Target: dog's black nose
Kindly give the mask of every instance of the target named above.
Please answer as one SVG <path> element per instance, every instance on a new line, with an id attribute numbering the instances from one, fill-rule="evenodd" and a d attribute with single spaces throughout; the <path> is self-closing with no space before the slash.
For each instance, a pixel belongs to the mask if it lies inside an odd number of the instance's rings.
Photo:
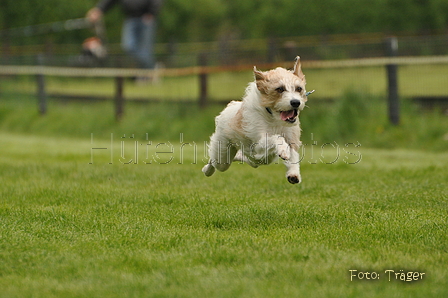
<path id="1" fill-rule="evenodd" d="M 290 103 L 293 108 L 298 108 L 300 105 L 300 100 L 296 99 L 292 99 L 290 102 Z"/>

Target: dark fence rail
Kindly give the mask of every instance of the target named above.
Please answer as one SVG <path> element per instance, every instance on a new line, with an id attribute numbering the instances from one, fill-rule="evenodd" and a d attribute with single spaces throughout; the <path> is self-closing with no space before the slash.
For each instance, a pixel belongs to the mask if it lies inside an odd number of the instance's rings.
<path id="1" fill-rule="evenodd" d="M 119 45 L 113 44 L 107 45 L 108 57 L 101 61 L 90 61 L 90 64 L 81 59 L 81 44 L 63 45 L 53 43 L 42 34 L 44 42 L 38 45 L 24 45 L 9 32 L 2 30 L 0 35 L 8 38 L 2 38 L 0 46 L 0 75 L 35 75 L 36 79 L 40 114 L 46 114 L 46 76 L 72 77 L 104 77 L 115 78 L 115 94 L 114 98 L 116 118 L 120 119 L 124 112 L 125 93 L 124 88 L 124 79 L 132 77 L 165 77 L 198 76 L 198 103 L 202 108 L 209 103 L 209 76 L 214 73 L 248 71 L 255 65 L 260 69 L 268 69 L 279 66 L 290 68 L 293 60 L 298 53 L 303 59 L 303 67 L 309 69 L 319 69 L 350 68 L 376 66 L 385 68 L 390 121 L 395 124 L 399 124 L 399 106 L 398 79 L 400 66 L 418 64 L 423 65 L 448 64 L 448 34 L 415 36 L 402 34 L 397 37 L 389 37 L 383 33 L 294 37 L 247 40 L 239 40 L 226 37 L 214 42 L 180 43 L 173 42 L 155 45 L 156 60 L 163 66 L 152 70 L 135 69 L 132 61 L 122 53 Z M 87 26 L 83 19 L 78 19 L 78 23 Z"/>
<path id="2" fill-rule="evenodd" d="M 207 54 L 202 54 L 197 58 L 201 66 L 178 68 L 169 68 L 150 70 L 127 68 L 89 68 L 42 66 L 27 66 L 13 65 L 0 67 L 0 75 L 34 75 L 37 79 L 37 94 L 39 110 L 41 114 L 45 114 L 47 109 L 46 105 L 45 76 L 74 77 L 104 77 L 115 78 L 115 94 L 114 98 L 115 110 L 115 114 L 117 121 L 121 118 L 124 112 L 124 78 L 131 77 L 148 76 L 169 77 L 190 76 L 195 75 L 199 77 L 199 94 L 198 103 L 202 108 L 208 104 L 208 75 L 215 73 L 246 71 L 253 68 L 253 64 L 221 66 L 207 66 Z M 389 101 L 389 118 L 394 125 L 399 123 L 398 87 L 397 89 L 398 74 L 397 67 L 404 65 L 429 64 L 448 64 L 448 55 L 444 56 L 414 57 L 396 57 L 392 55 L 391 57 L 319 61 L 302 61 L 303 68 L 310 69 L 347 68 L 359 67 L 380 66 L 390 70 L 384 73 L 388 75 Z M 292 68 L 292 61 L 286 62 L 277 62 L 258 64 L 258 69 L 268 69 L 280 66 L 287 68 Z"/>

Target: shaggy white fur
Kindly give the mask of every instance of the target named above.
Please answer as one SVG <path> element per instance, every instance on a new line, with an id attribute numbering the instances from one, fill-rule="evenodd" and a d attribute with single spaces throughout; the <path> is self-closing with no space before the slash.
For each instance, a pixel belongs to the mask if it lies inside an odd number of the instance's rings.
<path id="1" fill-rule="evenodd" d="M 254 68 L 255 81 L 249 84 L 244 97 L 242 101 L 233 101 L 215 118 L 216 129 L 210 140 L 209 151 L 210 161 L 201 169 L 206 176 L 212 176 L 215 170 L 226 171 L 233 161 L 245 162 L 255 168 L 261 165 L 270 164 L 279 157 L 283 159 L 287 169 L 286 176 L 289 182 L 293 184 L 301 182 L 298 148 L 301 144 L 300 139 L 299 113 L 305 106 L 307 99 L 305 87 L 306 81 L 301 69 L 300 58 L 297 57 L 292 72 L 280 67 L 263 73 Z"/>

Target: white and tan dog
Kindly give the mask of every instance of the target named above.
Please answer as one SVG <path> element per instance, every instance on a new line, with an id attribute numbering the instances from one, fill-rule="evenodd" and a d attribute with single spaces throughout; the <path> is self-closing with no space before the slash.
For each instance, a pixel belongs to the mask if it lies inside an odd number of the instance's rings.
<path id="1" fill-rule="evenodd" d="M 242 101 L 232 101 L 216 118 L 216 131 L 211 137 L 209 148 L 209 162 L 201 169 L 206 176 L 212 176 L 216 169 L 220 171 L 226 171 L 233 161 L 245 162 L 255 168 L 264 164 L 270 164 L 279 157 L 283 159 L 287 169 L 286 176 L 289 182 L 293 184 L 301 182 L 298 150 L 301 144 L 300 139 L 301 131 L 298 118 L 300 111 L 304 108 L 307 101 L 307 94 L 305 88 L 306 82 L 305 77 L 301 69 L 300 57 L 296 57 L 294 68 L 290 71 L 280 67 L 266 72 L 259 71 L 254 67 L 255 81 L 249 84 L 244 97 Z"/>

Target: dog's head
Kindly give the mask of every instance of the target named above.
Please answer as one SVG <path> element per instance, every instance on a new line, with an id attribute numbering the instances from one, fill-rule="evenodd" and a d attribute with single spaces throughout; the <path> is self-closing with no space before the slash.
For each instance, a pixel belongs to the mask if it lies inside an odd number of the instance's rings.
<path id="1" fill-rule="evenodd" d="M 299 112 L 304 109 L 307 99 L 305 87 L 306 83 L 305 76 L 301 69 L 300 57 L 296 57 L 294 68 L 290 71 L 280 67 L 264 72 L 258 70 L 254 66 L 254 73 L 257 87 L 261 94 L 261 105 L 267 108 L 268 111 L 286 124 L 292 124 L 296 123 Z"/>

